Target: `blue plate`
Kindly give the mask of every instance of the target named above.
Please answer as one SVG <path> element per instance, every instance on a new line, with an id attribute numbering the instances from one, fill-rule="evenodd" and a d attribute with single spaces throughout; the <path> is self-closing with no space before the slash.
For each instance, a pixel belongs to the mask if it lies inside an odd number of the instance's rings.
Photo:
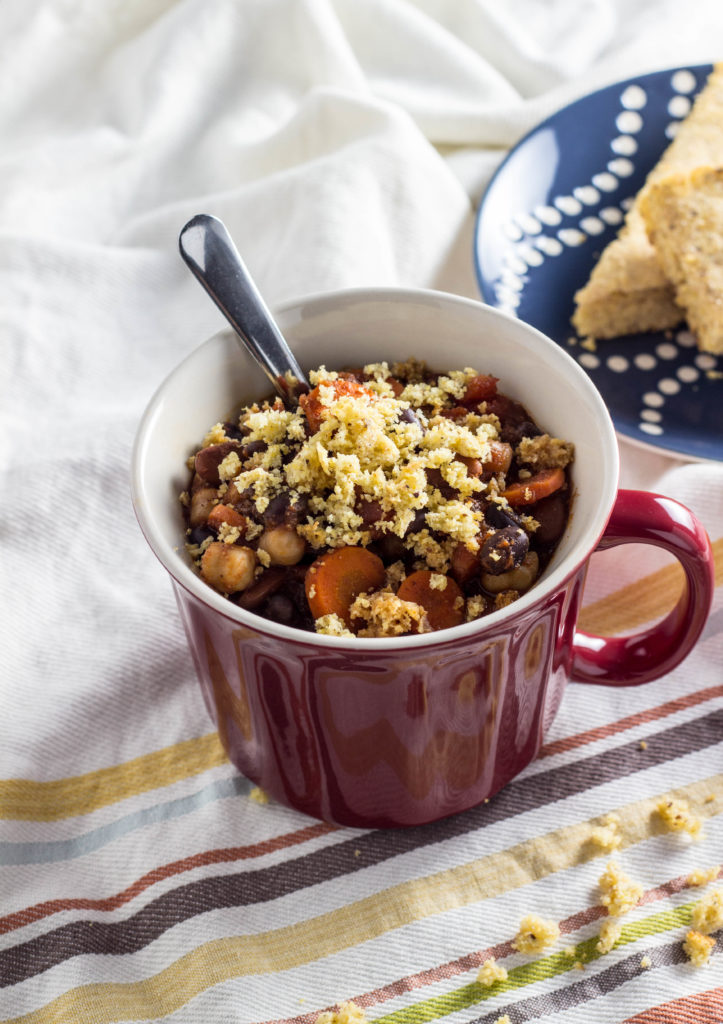
<path id="1" fill-rule="evenodd" d="M 478 282 L 484 300 L 532 324 L 565 348 L 585 369 L 605 399 L 619 435 L 683 458 L 723 460 L 723 358 L 698 352 L 693 335 L 684 326 L 667 332 L 630 335 L 584 347 L 571 325 L 575 292 L 584 285 L 603 248 L 617 233 L 625 213 L 712 70 L 710 64 L 645 74 L 613 85 L 578 100 L 539 124 L 513 148 L 495 173 L 481 203 L 476 223 L 474 252 Z"/>

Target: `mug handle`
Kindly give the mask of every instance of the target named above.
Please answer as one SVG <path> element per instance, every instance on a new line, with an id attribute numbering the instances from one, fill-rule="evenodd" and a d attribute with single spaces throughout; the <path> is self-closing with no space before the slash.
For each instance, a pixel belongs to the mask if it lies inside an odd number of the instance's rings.
<path id="1" fill-rule="evenodd" d="M 596 550 L 603 550 L 627 543 L 648 543 L 665 549 L 678 559 L 685 573 L 685 587 L 673 609 L 658 623 L 634 635 L 619 637 L 598 637 L 577 630 L 574 637 L 571 676 L 572 681 L 619 686 L 631 686 L 651 681 L 669 672 L 683 660 L 695 644 L 705 624 L 714 597 L 714 562 L 710 541 L 703 527 L 689 509 L 670 498 L 644 491 L 620 490 L 609 520 Z"/>

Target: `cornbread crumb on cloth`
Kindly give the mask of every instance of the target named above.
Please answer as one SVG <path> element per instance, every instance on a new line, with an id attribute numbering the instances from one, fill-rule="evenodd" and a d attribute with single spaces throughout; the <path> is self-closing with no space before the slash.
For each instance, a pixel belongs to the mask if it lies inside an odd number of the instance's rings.
<path id="1" fill-rule="evenodd" d="M 506 1013 L 496 1019 L 495 1024 L 512 1024 L 510 1017 Z"/>
<path id="2" fill-rule="evenodd" d="M 340 1003 L 338 1011 L 325 1011 L 317 1017 L 315 1024 L 366 1024 L 367 1018 L 364 1010 L 352 1001 Z"/>
<path id="3" fill-rule="evenodd" d="M 687 801 L 673 798 L 667 798 L 658 802 L 656 810 L 669 830 L 688 833 L 694 839 L 702 839 L 702 820 L 691 811 Z"/>
<path id="4" fill-rule="evenodd" d="M 715 940 L 712 936 L 708 936 L 694 930 L 689 930 L 683 943 L 683 949 L 691 963 L 697 967 L 702 967 L 708 962 L 712 948 L 715 944 Z"/>
<path id="5" fill-rule="evenodd" d="M 598 883 L 602 893 L 600 904 L 607 907 L 610 917 L 616 917 L 626 913 L 637 905 L 644 892 L 642 885 L 631 880 L 622 869 L 616 860 L 611 860 L 600 877 Z"/>
<path id="6" fill-rule="evenodd" d="M 709 934 L 723 928 L 723 889 L 719 888 L 713 890 L 705 896 L 694 906 L 691 917 L 693 928 L 705 934 Z"/>
<path id="7" fill-rule="evenodd" d="M 619 825 L 620 819 L 618 815 L 612 812 L 605 816 L 602 825 L 593 827 L 591 833 L 590 838 L 591 842 L 601 847 L 603 851 L 612 852 L 620 847 L 622 843 L 622 837 L 619 832 Z"/>
<path id="8" fill-rule="evenodd" d="M 597 951 L 603 954 L 609 952 L 614 947 L 622 932 L 622 924 L 615 918 L 609 917 L 603 920 L 600 931 L 599 939 L 596 945 Z"/>
<path id="9" fill-rule="evenodd" d="M 486 960 L 483 964 L 478 973 L 477 978 L 478 983 L 485 987 L 490 987 L 499 982 L 508 979 L 508 973 L 505 968 L 497 964 L 495 958 L 493 957 Z"/>
<path id="10" fill-rule="evenodd" d="M 707 868 L 695 868 L 688 876 L 686 880 L 689 886 L 698 887 L 704 886 L 717 879 L 721 868 L 720 864 Z"/>
<path id="11" fill-rule="evenodd" d="M 560 937 L 560 930 L 557 922 L 541 919 L 538 915 L 530 914 L 521 920 L 518 932 L 512 942 L 513 948 L 522 953 L 527 955 L 540 952 L 552 945 Z"/>
<path id="12" fill-rule="evenodd" d="M 269 803 L 269 797 L 267 793 L 259 787 L 255 786 L 249 791 L 249 799 L 260 805 L 265 805 Z"/>

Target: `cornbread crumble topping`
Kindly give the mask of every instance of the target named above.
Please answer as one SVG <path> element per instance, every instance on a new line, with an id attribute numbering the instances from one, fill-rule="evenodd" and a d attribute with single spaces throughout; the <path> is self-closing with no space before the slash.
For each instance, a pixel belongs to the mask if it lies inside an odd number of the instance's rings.
<path id="1" fill-rule="evenodd" d="M 405 363 L 375 363 L 341 373 L 321 367 L 308 375 L 312 389 L 288 409 L 279 398 L 247 406 L 235 422 L 216 422 L 189 463 L 194 475 L 181 500 L 188 526 L 187 549 L 204 581 L 239 605 L 275 621 L 335 636 L 390 637 L 427 632 L 459 625 L 509 605 L 533 584 L 549 560 L 565 528 L 569 510 L 568 467 L 574 458 L 573 444 L 543 432 L 519 403 L 497 391 L 497 379 L 468 368 L 437 374 L 413 358 Z"/>

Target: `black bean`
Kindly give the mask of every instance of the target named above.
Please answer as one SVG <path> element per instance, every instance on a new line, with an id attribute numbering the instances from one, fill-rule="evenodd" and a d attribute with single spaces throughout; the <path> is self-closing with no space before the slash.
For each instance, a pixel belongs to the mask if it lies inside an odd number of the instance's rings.
<path id="1" fill-rule="evenodd" d="M 229 422 L 225 422 L 223 425 L 223 429 L 225 434 L 229 439 L 242 441 L 245 435 L 241 428 L 236 424 Z"/>
<path id="2" fill-rule="evenodd" d="M 264 616 L 276 622 L 283 624 L 289 624 L 294 618 L 296 614 L 296 609 L 292 600 L 284 594 L 277 592 L 270 597 L 264 608 Z"/>
<path id="3" fill-rule="evenodd" d="M 424 509 L 420 509 L 415 512 L 414 517 L 405 531 L 405 537 L 411 534 L 415 534 L 421 532 L 426 526 L 426 512 Z"/>
<path id="4" fill-rule="evenodd" d="M 492 575 L 498 575 L 510 571 L 520 565 L 528 551 L 529 539 L 524 530 L 514 527 L 506 527 L 490 534 L 483 544 L 480 556 L 480 563 L 483 571 Z"/>
<path id="5" fill-rule="evenodd" d="M 451 500 L 458 497 L 458 491 L 449 484 L 443 477 L 440 469 L 436 468 L 428 468 L 426 471 L 427 479 L 430 486 L 439 490 L 443 498 L 447 500 Z"/>
<path id="6" fill-rule="evenodd" d="M 520 518 L 511 508 L 503 506 L 495 502 L 490 502 L 485 510 L 484 517 L 487 524 L 497 529 L 501 529 L 511 526 L 522 528 L 522 522 Z"/>
<path id="7" fill-rule="evenodd" d="M 266 451 L 268 447 L 267 441 L 257 440 L 256 441 L 248 442 L 243 445 L 242 457 L 244 460 L 257 453 Z"/>
<path id="8" fill-rule="evenodd" d="M 189 536 L 189 542 L 194 545 L 198 545 L 202 544 L 204 540 L 214 536 L 213 530 L 204 525 L 200 525 L 191 529 Z"/>
<path id="9" fill-rule="evenodd" d="M 528 508 L 529 514 L 540 524 L 533 534 L 535 542 L 546 545 L 554 543 L 562 536 L 567 522 L 567 510 L 565 498 L 560 494 L 554 494 L 536 503 Z"/>
<path id="10" fill-rule="evenodd" d="M 387 565 L 404 558 L 407 553 L 403 540 L 395 534 L 385 533 L 377 539 L 375 546 L 379 555 Z"/>

